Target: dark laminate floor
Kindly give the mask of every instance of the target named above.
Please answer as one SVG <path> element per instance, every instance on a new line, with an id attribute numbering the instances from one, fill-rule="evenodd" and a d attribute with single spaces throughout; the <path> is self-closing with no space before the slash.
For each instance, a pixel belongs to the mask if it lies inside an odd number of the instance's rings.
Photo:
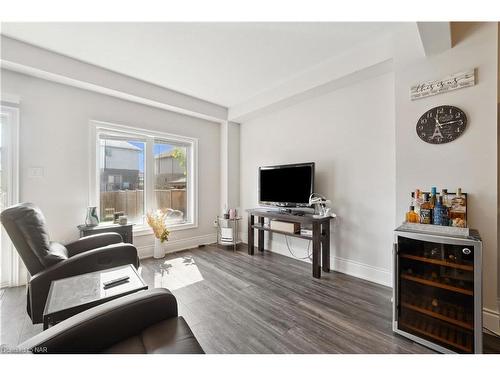
<path id="1" fill-rule="evenodd" d="M 208 246 L 203 248 L 171 254 L 161 260 L 148 259 L 142 261 L 142 275 L 150 287 L 165 287 L 171 289 L 179 301 L 179 313 L 184 316 L 207 353 L 432 353 L 432 351 L 392 333 L 391 326 L 391 289 L 346 275 L 334 272 L 323 276 L 321 280 L 313 279 L 310 274 L 310 265 L 287 257 L 268 252 L 251 257 L 244 251 L 233 252 Z M 33 326 L 25 312 L 25 288 L 0 289 L 1 327 L 1 344 L 15 345 L 41 331 L 41 325 Z M 500 340 L 486 335 L 485 340 L 485 352 L 500 352 Z"/>

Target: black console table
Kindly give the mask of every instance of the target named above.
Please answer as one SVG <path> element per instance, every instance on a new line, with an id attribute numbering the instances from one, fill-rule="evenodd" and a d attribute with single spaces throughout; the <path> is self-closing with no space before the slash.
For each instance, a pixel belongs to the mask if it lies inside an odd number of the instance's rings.
<path id="1" fill-rule="evenodd" d="M 133 243 L 133 224 L 126 224 L 122 225 L 120 224 L 106 223 L 102 223 L 97 226 L 91 227 L 84 225 L 77 225 L 80 232 L 80 237 L 83 237 L 95 234 L 110 232 L 114 232 L 119 234 L 122 236 L 123 242 L 128 243 Z"/>
<path id="2" fill-rule="evenodd" d="M 313 241 L 312 262 L 312 274 L 314 278 L 321 278 L 321 269 L 325 272 L 330 272 L 330 221 L 333 217 L 314 217 L 311 215 L 305 215 L 301 216 L 262 209 L 251 209 L 246 211 L 248 212 L 248 254 L 254 255 L 254 231 L 258 230 L 258 250 L 264 252 L 264 231 L 272 232 L 281 234 L 305 239 Z M 276 230 L 264 226 L 264 218 L 267 218 L 302 224 L 312 224 L 312 236 L 302 235 L 298 233 L 292 233 Z M 255 217 L 258 218 L 257 222 Z"/>

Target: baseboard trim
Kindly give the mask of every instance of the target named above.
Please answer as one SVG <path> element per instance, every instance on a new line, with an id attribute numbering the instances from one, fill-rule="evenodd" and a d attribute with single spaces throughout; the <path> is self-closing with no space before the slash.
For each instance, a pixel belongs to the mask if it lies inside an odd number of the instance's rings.
<path id="1" fill-rule="evenodd" d="M 388 270 L 376 267 L 352 260 L 342 258 L 333 256 L 331 259 L 331 265 L 333 270 L 382 285 L 392 287 L 392 273 Z"/>
<path id="2" fill-rule="evenodd" d="M 499 335 L 500 335 L 500 315 L 499 311 L 495 311 L 487 308 L 483 308 L 483 326 Z"/>
<path id="3" fill-rule="evenodd" d="M 217 240 L 217 236 L 215 233 L 206 235 L 191 237 L 183 239 L 173 240 L 168 241 L 165 246 L 166 250 L 166 254 L 173 253 L 179 251 L 197 247 L 201 245 L 205 245 L 215 243 Z M 150 258 L 153 257 L 154 249 L 154 245 L 145 246 L 137 247 L 138 253 L 140 259 Z"/>

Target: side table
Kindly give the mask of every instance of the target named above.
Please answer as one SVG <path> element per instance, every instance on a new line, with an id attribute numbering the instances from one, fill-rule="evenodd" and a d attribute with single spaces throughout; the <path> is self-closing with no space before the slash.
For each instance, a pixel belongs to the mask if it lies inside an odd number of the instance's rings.
<path id="1" fill-rule="evenodd" d="M 233 251 L 236 251 L 236 245 L 240 242 L 239 235 L 239 223 L 242 218 L 240 217 L 230 218 L 226 218 L 219 216 L 217 218 L 217 244 L 225 246 L 233 246 Z"/>
<path id="2" fill-rule="evenodd" d="M 52 281 L 46 303 L 45 309 L 43 315 L 43 328 L 44 330 L 70 317 L 88 309 L 114 299 L 133 293 L 148 289 L 148 287 L 137 271 L 134 266 L 130 264 L 109 269 L 93 272 Z M 103 285 L 104 282 L 116 279 L 128 275 L 128 279 L 124 282 L 108 288 Z"/>
<path id="3" fill-rule="evenodd" d="M 83 237 L 96 234 L 109 232 L 113 232 L 117 233 L 121 235 L 124 242 L 133 244 L 133 224 L 124 224 L 126 225 L 107 223 L 102 223 L 96 226 L 90 227 L 85 225 L 81 225 L 77 226 L 80 232 L 80 237 Z"/>

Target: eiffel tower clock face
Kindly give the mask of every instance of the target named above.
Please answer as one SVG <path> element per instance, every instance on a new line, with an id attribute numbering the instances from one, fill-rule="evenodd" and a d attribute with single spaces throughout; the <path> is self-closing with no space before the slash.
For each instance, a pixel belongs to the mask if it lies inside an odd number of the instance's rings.
<path id="1" fill-rule="evenodd" d="M 444 105 L 430 109 L 421 116 L 416 125 L 416 131 L 419 137 L 425 142 L 433 144 L 442 144 L 450 142 L 462 135 L 466 128 L 467 122 L 466 114 L 460 109 L 453 106 Z"/>

